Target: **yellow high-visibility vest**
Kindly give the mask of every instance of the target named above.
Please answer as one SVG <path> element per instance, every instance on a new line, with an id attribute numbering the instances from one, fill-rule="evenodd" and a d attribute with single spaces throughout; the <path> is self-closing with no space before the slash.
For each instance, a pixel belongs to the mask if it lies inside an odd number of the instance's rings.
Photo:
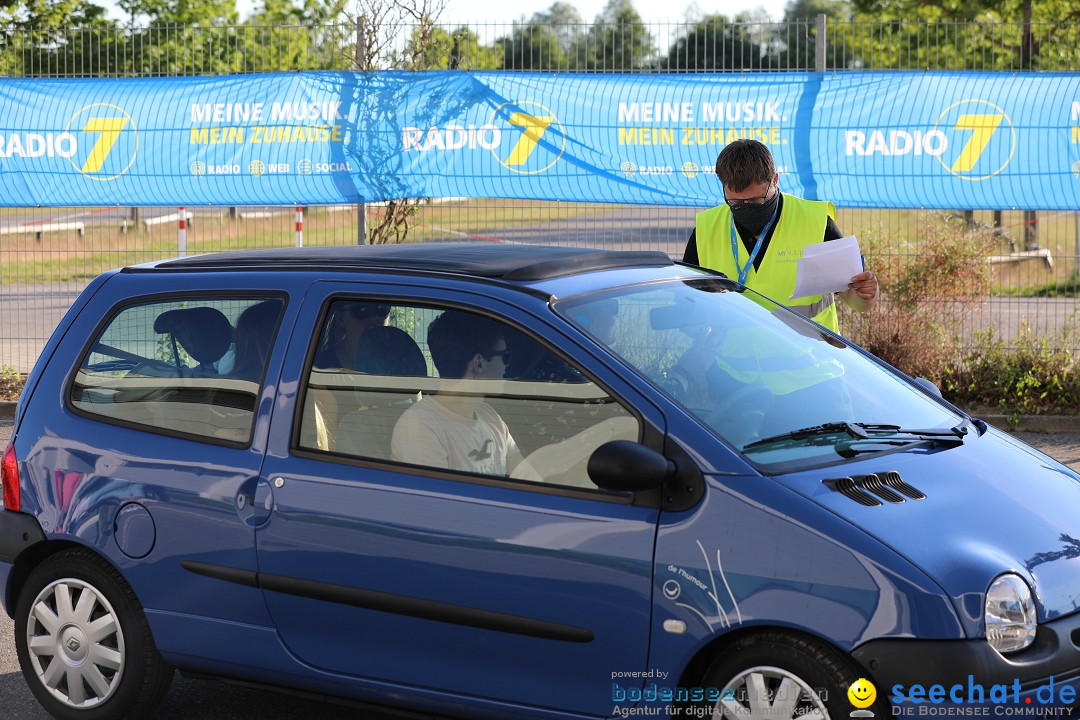
<path id="1" fill-rule="evenodd" d="M 807 200 L 784 194 L 781 213 L 758 270 L 751 265 L 747 275 L 746 286 L 780 303 L 790 306 L 810 306 L 809 317 L 833 331 L 838 332 L 838 321 L 833 294 L 793 298 L 797 274 L 797 263 L 803 256 L 805 246 L 822 242 L 828 219 L 836 217 L 833 203 Z M 699 263 L 703 267 L 719 270 L 735 280 L 739 275 L 738 267 L 745 267 L 749 260 L 749 254 L 736 229 L 738 259 L 733 255 L 730 238 L 733 226 L 731 208 L 725 203 L 697 215 L 695 233 Z"/>
<path id="2" fill-rule="evenodd" d="M 802 338 L 794 339 L 786 332 L 773 330 L 763 325 L 759 327 L 733 327 L 728 329 L 716 359 L 717 364 L 734 380 L 744 385 L 765 385 L 774 395 L 781 396 L 844 376 L 844 366 L 835 358 L 815 356 L 815 346 Z"/>

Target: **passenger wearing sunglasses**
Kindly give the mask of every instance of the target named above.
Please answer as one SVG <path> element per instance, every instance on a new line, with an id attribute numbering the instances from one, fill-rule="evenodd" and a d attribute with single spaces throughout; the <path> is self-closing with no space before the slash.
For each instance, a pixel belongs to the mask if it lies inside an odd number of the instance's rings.
<path id="1" fill-rule="evenodd" d="M 716 160 L 716 175 L 720 180 L 725 203 L 699 214 L 683 255 L 684 262 L 721 271 L 733 279 L 781 303 L 788 303 L 795 289 L 797 260 L 802 257 L 804 246 L 842 238 L 843 234 L 835 223 L 835 209 L 832 203 L 805 200 L 778 190 L 779 177 L 769 148 L 757 140 L 739 139 L 726 146 Z M 873 306 L 878 294 L 878 281 L 872 272 L 864 271 L 852 277 L 847 289 L 837 294 L 853 311 L 864 312 Z M 791 299 L 791 307 L 834 331 L 839 332 L 834 295 L 830 295 Z"/>
<path id="2" fill-rule="evenodd" d="M 405 411 L 395 426 L 391 446 L 392 457 L 399 461 L 431 467 L 505 477 L 522 462 L 522 454 L 503 419 L 484 398 L 484 393 L 497 390 L 511 360 L 505 332 L 500 323 L 469 313 L 447 310 L 432 322 L 428 329 L 427 340 L 432 359 L 442 381 L 439 392 L 428 395 Z"/>

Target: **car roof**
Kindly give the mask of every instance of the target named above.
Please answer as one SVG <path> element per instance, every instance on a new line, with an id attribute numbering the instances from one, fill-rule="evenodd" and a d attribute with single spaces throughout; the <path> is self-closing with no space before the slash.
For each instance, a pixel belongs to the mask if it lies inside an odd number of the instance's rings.
<path id="1" fill-rule="evenodd" d="M 668 255 L 660 251 L 594 249 L 590 248 L 493 243 L 410 243 L 400 244 L 289 248 L 225 252 L 167 260 L 126 270 L 249 270 L 253 269 L 342 271 L 357 270 L 413 271 L 447 273 L 511 281 L 534 281 L 567 276 L 583 272 L 621 268 L 669 266 L 675 264 Z"/>

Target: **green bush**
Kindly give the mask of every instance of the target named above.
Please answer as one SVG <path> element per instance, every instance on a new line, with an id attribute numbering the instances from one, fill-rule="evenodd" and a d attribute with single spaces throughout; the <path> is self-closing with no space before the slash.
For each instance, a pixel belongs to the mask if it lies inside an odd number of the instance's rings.
<path id="1" fill-rule="evenodd" d="M 1076 316 L 1071 317 L 1058 337 L 1038 337 L 1024 324 L 1016 338 L 1001 338 L 994 329 L 965 332 L 976 309 L 990 294 L 992 277 L 988 259 L 997 240 L 991 233 L 948 222 L 943 217 L 929 223 L 920 247 L 914 248 L 905 238 L 872 232 L 859 238 L 869 267 L 878 277 L 881 293 L 878 303 L 869 313 L 855 314 L 841 304 L 841 330 L 858 344 L 909 375 L 926 378 L 938 385 L 947 399 L 962 408 L 994 408 L 1010 415 L 1035 414 L 1074 414 L 1080 411 L 1080 388 L 1078 362 L 1073 349 L 1079 346 Z"/>
<path id="2" fill-rule="evenodd" d="M 964 407 L 983 407 L 999 409 L 1011 415 L 1052 414 L 1076 414 L 1080 408 L 1080 391 L 1077 362 L 1071 348 L 1076 346 L 1072 339 L 1075 333 L 1075 323 L 1071 319 L 1062 337 L 1051 340 L 1036 337 L 1026 325 L 1008 345 L 992 329 L 978 333 L 975 339 L 975 348 L 943 369 L 942 393 L 953 402 Z"/>
<path id="3" fill-rule="evenodd" d="M 872 232 L 858 236 L 868 269 L 876 273 L 881 294 L 875 306 L 867 313 L 853 313 L 841 303 L 841 331 L 860 345 L 887 362 L 913 376 L 924 377 L 941 386 L 944 369 L 957 361 L 957 348 L 963 344 L 959 341 L 977 306 L 991 292 L 991 269 L 985 258 L 991 253 L 995 240 L 988 233 L 971 233 L 961 225 L 927 221 L 918 245 L 906 238 L 881 232 Z"/>

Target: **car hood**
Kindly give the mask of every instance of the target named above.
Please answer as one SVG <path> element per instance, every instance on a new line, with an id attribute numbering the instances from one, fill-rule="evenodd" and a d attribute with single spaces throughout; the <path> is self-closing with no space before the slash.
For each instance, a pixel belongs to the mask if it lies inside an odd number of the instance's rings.
<path id="1" fill-rule="evenodd" d="M 962 445 L 935 450 L 916 448 L 822 469 L 779 476 L 774 479 L 854 523 L 926 572 L 950 595 L 970 627 L 983 621 L 983 594 L 996 575 L 1012 570 L 1031 582 L 1041 622 L 1073 612 L 1080 606 L 1080 476 L 1047 456 L 991 427 L 985 434 L 968 436 Z M 875 474 L 885 488 L 875 486 Z"/>

